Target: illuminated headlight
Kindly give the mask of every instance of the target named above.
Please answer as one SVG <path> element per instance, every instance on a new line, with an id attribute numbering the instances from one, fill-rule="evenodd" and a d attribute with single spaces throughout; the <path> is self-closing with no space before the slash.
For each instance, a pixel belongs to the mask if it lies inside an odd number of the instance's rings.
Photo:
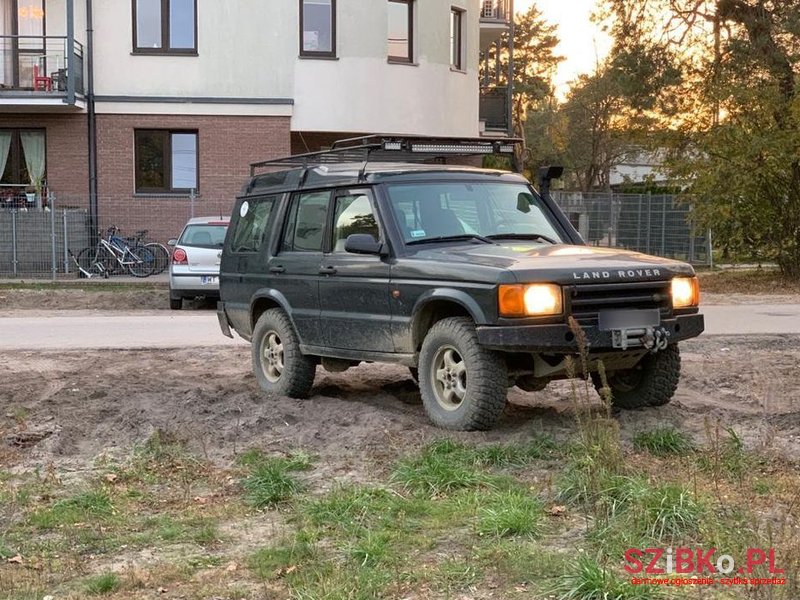
<path id="1" fill-rule="evenodd" d="M 563 296 L 561 286 L 554 284 L 531 284 L 529 285 L 500 285 L 498 294 L 499 314 L 504 317 L 549 316 L 560 315 L 563 311 Z"/>
<path id="2" fill-rule="evenodd" d="M 698 277 L 677 277 L 672 279 L 671 284 L 671 292 L 673 308 L 681 308 L 694 307 L 699 305 L 700 295 Z"/>

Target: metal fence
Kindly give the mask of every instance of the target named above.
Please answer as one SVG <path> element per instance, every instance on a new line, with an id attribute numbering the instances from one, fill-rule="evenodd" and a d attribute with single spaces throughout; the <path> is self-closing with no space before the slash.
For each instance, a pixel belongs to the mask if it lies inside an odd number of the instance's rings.
<path id="1" fill-rule="evenodd" d="M 670 195 L 606 194 L 571 192 L 554 192 L 553 196 L 589 245 L 624 248 L 700 264 L 712 264 L 711 232 L 697 232 L 693 226 L 691 207 Z M 76 256 L 89 245 L 92 237 L 87 198 L 51 197 L 43 201 L 31 200 L 23 195 L 12 200 L 0 198 L 0 278 L 53 278 L 78 277 L 78 271 L 70 253 Z M 177 237 L 188 219 L 197 216 L 229 216 L 233 200 L 189 196 L 173 197 L 100 198 L 97 230 L 103 235 L 111 225 L 120 228 L 122 236 L 131 236 L 141 230 L 148 230 L 147 240 L 163 243 Z"/>
<path id="2" fill-rule="evenodd" d="M 713 266 L 712 231 L 699 231 L 693 223 L 691 205 L 670 194 L 632 194 L 572 192 L 554 191 L 552 196 L 588 244 L 616 248 L 623 248 L 663 257 L 682 260 L 695 264 Z"/>

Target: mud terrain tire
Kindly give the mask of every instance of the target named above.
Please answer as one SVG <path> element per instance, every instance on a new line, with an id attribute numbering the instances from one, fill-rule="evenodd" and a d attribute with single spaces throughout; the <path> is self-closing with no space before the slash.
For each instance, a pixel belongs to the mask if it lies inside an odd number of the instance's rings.
<path id="1" fill-rule="evenodd" d="M 260 316 L 254 329 L 251 341 L 251 351 L 254 374 L 261 388 L 269 393 L 296 398 L 307 398 L 313 385 L 316 368 L 316 359 L 301 354 L 298 338 L 288 317 L 281 309 L 269 309 Z"/>
<path id="2" fill-rule="evenodd" d="M 508 377 L 506 364 L 501 354 L 484 348 L 479 345 L 474 323 L 468 318 L 456 317 L 439 320 L 428 332 L 422 344 L 419 360 L 419 384 L 424 407 L 431 421 L 439 427 L 456 430 L 488 430 L 496 423 L 506 405 Z"/>
<path id="3" fill-rule="evenodd" d="M 634 368 L 623 371 L 618 371 L 608 376 L 608 383 L 612 393 L 612 406 L 622 409 L 632 409 L 661 406 L 665 405 L 670 402 L 677 388 L 680 377 L 681 364 L 678 344 L 671 344 L 664 350 L 654 354 L 648 354 Z M 598 374 L 593 373 L 592 377 L 596 390 L 601 393 L 602 384 Z"/>

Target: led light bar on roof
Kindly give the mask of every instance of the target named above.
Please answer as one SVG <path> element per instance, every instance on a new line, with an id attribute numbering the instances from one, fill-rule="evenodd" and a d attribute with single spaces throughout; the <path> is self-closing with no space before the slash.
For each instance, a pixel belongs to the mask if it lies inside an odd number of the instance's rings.
<path id="1" fill-rule="evenodd" d="M 402 142 L 396 141 L 383 141 L 383 149 L 387 151 L 400 151 L 404 148 Z"/>
<path id="2" fill-rule="evenodd" d="M 413 143 L 410 150 L 414 153 L 433 153 L 444 154 L 485 153 L 493 153 L 494 150 L 492 144 L 457 144 L 453 145 L 441 144 Z"/>

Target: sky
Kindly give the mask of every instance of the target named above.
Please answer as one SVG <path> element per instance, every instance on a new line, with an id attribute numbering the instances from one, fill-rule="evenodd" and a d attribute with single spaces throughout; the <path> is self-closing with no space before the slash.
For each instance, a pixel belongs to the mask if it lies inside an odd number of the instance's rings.
<path id="1" fill-rule="evenodd" d="M 557 52 L 566 59 L 561 63 L 555 81 L 557 95 L 561 100 L 565 97 L 570 82 L 580 74 L 593 72 L 598 59 L 602 60 L 610 49 L 611 39 L 589 20 L 596 4 L 596 0 L 515 0 L 515 11 L 520 12 L 527 11 L 532 4 L 536 4 L 547 21 L 558 25 L 558 34 L 560 42 Z"/>

